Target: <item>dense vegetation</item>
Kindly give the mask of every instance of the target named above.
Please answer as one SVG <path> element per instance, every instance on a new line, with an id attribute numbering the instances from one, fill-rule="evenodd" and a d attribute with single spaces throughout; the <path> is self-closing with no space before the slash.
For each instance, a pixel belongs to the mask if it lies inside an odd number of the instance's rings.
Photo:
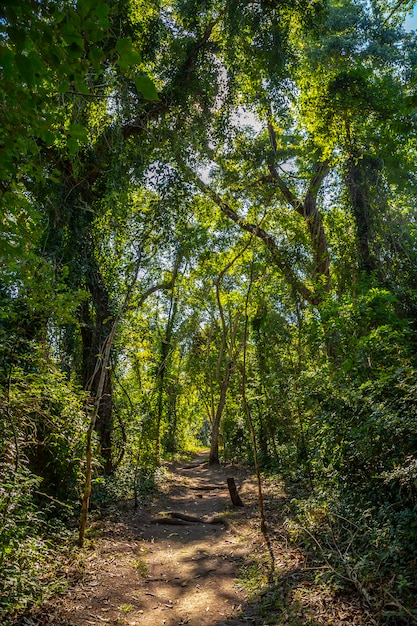
<path id="1" fill-rule="evenodd" d="M 417 528 L 417 204 L 417 41 L 402 25 L 410 4 L 355 0 L 245 1 L 71 0 L 5 2 L 0 22 L 1 109 L 0 212 L 1 219 L 0 338 L 0 599 L 3 616 L 41 596 L 53 541 L 75 528 L 83 504 L 82 543 L 87 510 L 121 496 L 132 497 L 147 487 L 163 458 L 202 444 L 211 446 L 210 462 L 245 460 L 286 479 L 299 524 L 294 530 L 296 540 L 320 546 L 336 577 L 333 584 L 353 584 L 369 603 L 382 590 L 394 617 L 415 613 Z"/>

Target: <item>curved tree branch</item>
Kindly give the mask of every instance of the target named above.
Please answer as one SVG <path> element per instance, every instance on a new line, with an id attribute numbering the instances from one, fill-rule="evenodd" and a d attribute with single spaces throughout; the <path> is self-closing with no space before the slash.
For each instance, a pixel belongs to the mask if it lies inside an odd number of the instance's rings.
<path id="1" fill-rule="evenodd" d="M 271 177 L 270 182 L 277 184 L 285 200 L 302 216 L 306 223 L 309 231 L 310 240 L 313 250 L 315 265 L 314 270 L 314 274 L 317 279 L 324 277 L 325 292 L 330 290 L 330 263 L 327 239 L 322 221 L 317 206 L 317 198 L 318 192 L 325 177 L 329 171 L 329 165 L 326 160 L 325 162 L 316 162 L 313 167 L 313 171 L 309 185 L 303 201 L 298 200 L 286 184 L 273 165 L 269 166 Z"/>
<path id="2" fill-rule="evenodd" d="M 265 245 L 270 253 L 274 263 L 280 270 L 289 284 L 306 300 L 312 304 L 317 304 L 321 301 L 302 281 L 290 265 L 287 258 L 287 253 L 279 247 L 270 234 L 258 225 L 246 221 L 216 192 L 208 185 L 188 166 L 181 159 L 181 164 L 186 170 L 196 186 L 204 193 L 210 197 L 226 216 L 237 224 L 241 228 L 263 241 Z"/>
<path id="3" fill-rule="evenodd" d="M 317 161 L 313 166 L 311 177 L 305 196 L 303 200 L 298 199 L 289 188 L 286 183 L 273 164 L 269 164 L 270 177 L 269 181 L 277 185 L 283 197 L 294 210 L 301 215 L 307 224 L 314 257 L 314 275 L 315 281 L 324 291 L 328 292 L 330 288 L 330 260 L 326 236 L 323 224 L 317 205 L 317 196 L 322 184 L 330 169 L 328 161 Z M 277 149 L 277 142 L 274 128 L 270 118 L 267 123 L 269 136 L 272 150 L 275 161 Z"/>

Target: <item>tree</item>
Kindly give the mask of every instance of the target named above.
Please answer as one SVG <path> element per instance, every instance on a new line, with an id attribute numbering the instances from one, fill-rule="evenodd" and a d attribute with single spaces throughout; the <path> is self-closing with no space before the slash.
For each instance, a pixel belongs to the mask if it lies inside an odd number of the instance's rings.
<path id="1" fill-rule="evenodd" d="M 80 488 L 80 466 L 75 461 L 87 437 L 88 467 L 84 503 L 86 518 L 96 441 L 105 485 L 133 469 L 136 494 L 140 477 L 152 475 L 161 459 L 211 435 L 211 462 L 219 462 L 219 437 L 223 436 L 225 457 L 233 451 L 253 462 L 252 439 L 261 468 L 279 468 L 289 477 L 307 481 L 311 499 L 325 496 L 339 518 L 368 507 L 376 521 L 375 502 L 388 502 L 384 524 L 412 536 L 409 508 L 413 506 L 415 352 L 416 297 L 415 246 L 415 35 L 401 30 L 401 16 L 408 4 L 345 2 L 308 3 L 180 0 L 163 4 L 141 0 L 36 4 L 18 1 L 5 6 L 0 25 L 1 99 L 2 104 L 0 184 L 3 235 L 0 254 L 4 267 L 0 287 L 0 383 L 5 475 L 10 478 L 1 507 L 16 529 L 21 523 L 16 507 L 39 512 L 37 498 L 54 501 Z M 68 406 L 78 418 L 68 424 Z M 70 476 L 65 476 L 65 459 L 70 459 Z M 372 536 L 373 547 L 384 539 Z"/>

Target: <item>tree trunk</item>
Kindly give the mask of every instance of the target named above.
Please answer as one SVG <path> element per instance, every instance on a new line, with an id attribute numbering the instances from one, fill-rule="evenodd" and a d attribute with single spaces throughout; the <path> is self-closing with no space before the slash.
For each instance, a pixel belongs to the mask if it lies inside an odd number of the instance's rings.
<path id="1" fill-rule="evenodd" d="M 226 401 L 226 397 L 236 356 L 235 346 L 240 314 L 236 314 L 233 324 L 227 326 L 221 299 L 220 288 L 221 282 L 226 273 L 250 245 L 250 240 L 244 247 L 226 266 L 220 273 L 215 283 L 216 289 L 216 297 L 221 321 L 222 333 L 222 341 L 217 364 L 216 373 L 216 379 L 220 387 L 220 396 L 213 422 L 209 463 L 211 465 L 219 463 L 219 445 L 220 425 Z M 223 380 L 221 380 L 220 370 L 227 350 L 225 372 Z M 230 335 L 228 345 L 227 338 L 228 334 Z"/>
<path id="2" fill-rule="evenodd" d="M 366 163 L 359 163 L 354 156 L 349 159 L 347 166 L 347 183 L 354 217 L 356 226 L 359 262 L 359 270 L 368 275 L 372 273 L 375 269 L 375 261 L 371 253 L 370 243 L 371 241 L 371 210 L 367 187 L 368 187 L 366 172 Z"/>
<path id="3" fill-rule="evenodd" d="M 228 487 L 230 495 L 233 505 L 239 507 L 243 507 L 244 505 L 238 493 L 234 478 L 232 477 L 228 477 L 227 480 Z"/>
<path id="4" fill-rule="evenodd" d="M 168 429 L 166 440 L 165 448 L 167 452 L 174 453 L 177 451 L 177 402 L 178 378 L 175 383 L 170 383 L 167 388 L 167 407 Z"/>
<path id="5" fill-rule="evenodd" d="M 157 372 L 158 395 L 156 421 L 155 456 L 156 464 L 159 465 L 160 459 L 161 437 L 161 427 L 165 409 L 165 398 L 166 394 L 165 385 L 165 381 L 166 375 L 169 369 L 170 361 L 171 342 L 174 324 L 177 311 L 177 303 L 173 295 L 171 295 L 169 311 L 164 336 L 161 342 L 160 351 L 160 360 Z"/>
<path id="6" fill-rule="evenodd" d="M 129 286 L 123 303 L 114 319 L 112 326 L 98 353 L 97 363 L 94 372 L 98 376 L 97 387 L 97 392 L 90 413 L 90 421 L 87 433 L 85 479 L 80 521 L 78 545 L 82 548 L 86 528 L 92 485 L 93 459 L 92 437 L 98 418 L 101 401 L 104 393 L 106 377 L 108 377 L 110 362 L 111 351 L 116 331 L 130 299 L 134 286 L 137 281 L 141 258 L 139 253 L 133 279 Z"/>
<path id="7" fill-rule="evenodd" d="M 226 366 L 226 370 L 224 378 L 221 385 L 219 402 L 218 403 L 216 413 L 212 425 L 211 442 L 209 460 L 210 465 L 219 464 L 219 441 L 220 425 L 226 401 L 226 397 L 232 371 L 233 367 L 233 362 L 228 359 Z"/>
<path id="8" fill-rule="evenodd" d="M 90 392 L 93 403 L 98 395 L 100 380 L 100 372 L 97 368 L 97 358 L 105 342 L 109 336 L 114 318 L 111 314 L 108 306 L 98 306 L 98 301 L 103 301 L 102 294 L 96 294 L 93 299 L 94 311 L 94 320 L 87 303 L 82 306 L 81 315 L 82 359 L 82 382 L 84 389 Z M 110 369 L 106 369 L 104 376 L 103 388 L 100 400 L 95 428 L 99 436 L 101 452 L 104 464 L 103 470 L 105 475 L 109 475 L 113 472 L 112 451 L 113 415 L 112 390 L 112 383 Z"/>

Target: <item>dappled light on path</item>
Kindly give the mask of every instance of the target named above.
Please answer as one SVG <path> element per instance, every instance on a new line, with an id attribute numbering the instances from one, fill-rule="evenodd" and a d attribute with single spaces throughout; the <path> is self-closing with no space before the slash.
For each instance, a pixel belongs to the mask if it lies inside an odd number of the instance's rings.
<path id="1" fill-rule="evenodd" d="M 160 626 L 379 626 L 379 622 L 354 595 L 338 595 L 331 587 L 318 583 L 317 574 L 324 566 L 308 559 L 300 548 L 291 543 L 287 523 L 291 508 L 279 482 L 265 479 L 264 495 L 267 518 L 267 536 L 261 534 L 257 508 L 257 480 L 236 466 L 207 466 L 207 455 L 202 455 L 190 465 L 171 465 L 166 471 L 158 493 L 141 503 L 138 509 L 119 511 L 105 521 L 97 522 L 84 556 L 67 575 L 73 582 L 66 594 L 42 605 L 41 609 L 21 617 L 14 626 Z M 233 508 L 227 486 L 227 476 L 233 476 L 245 506 Z"/>
<path id="2" fill-rule="evenodd" d="M 163 493 L 153 502 L 143 503 L 137 511 L 124 512 L 117 523 L 107 524 L 102 531 L 94 552 L 89 556 L 83 581 L 74 587 L 65 601 L 65 617 L 75 626 L 109 623 L 113 624 L 155 626 L 159 624 L 170 626 L 185 624 L 192 626 L 216 626 L 239 612 L 244 602 L 244 596 L 235 583 L 243 559 L 247 556 L 248 546 L 246 539 L 233 529 L 233 509 L 227 487 L 228 468 L 208 466 L 206 456 L 201 456 L 192 466 L 176 467 L 162 486 Z M 171 518 L 164 523 L 171 511 L 203 521 L 192 522 Z M 205 523 L 218 514 L 217 523 Z"/>

